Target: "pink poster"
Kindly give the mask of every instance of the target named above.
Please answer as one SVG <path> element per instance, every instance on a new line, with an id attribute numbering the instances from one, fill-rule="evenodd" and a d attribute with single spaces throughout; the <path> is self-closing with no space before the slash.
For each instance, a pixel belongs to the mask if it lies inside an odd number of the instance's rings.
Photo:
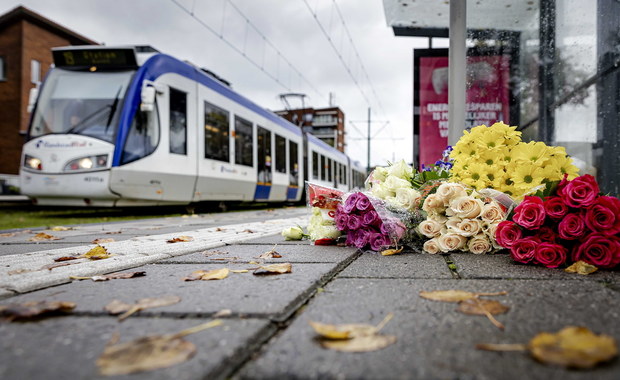
<path id="1" fill-rule="evenodd" d="M 448 56 L 444 57 L 420 57 L 419 70 L 419 103 L 420 107 L 419 142 L 419 164 L 431 165 L 441 158 L 442 152 L 448 144 Z M 509 123 L 509 58 L 506 54 L 502 56 L 475 56 L 467 57 L 466 112 L 466 128 L 484 124 L 488 126 L 498 121 Z"/>

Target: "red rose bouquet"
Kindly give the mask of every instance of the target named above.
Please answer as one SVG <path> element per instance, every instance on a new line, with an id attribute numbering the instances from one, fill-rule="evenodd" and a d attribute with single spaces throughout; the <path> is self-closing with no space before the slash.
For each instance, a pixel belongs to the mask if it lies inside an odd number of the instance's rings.
<path id="1" fill-rule="evenodd" d="M 594 177 L 590 175 L 584 175 L 569 181 L 565 178 L 558 185 L 555 194 L 544 199 L 528 195 L 515 209 L 511 220 L 501 222 L 496 229 L 495 237 L 498 244 L 509 249 L 512 259 L 521 263 L 539 264 L 551 268 L 555 268 L 572 262 L 583 261 L 600 268 L 614 268 L 620 264 L 620 200 L 614 197 L 601 195 L 599 187 Z"/>

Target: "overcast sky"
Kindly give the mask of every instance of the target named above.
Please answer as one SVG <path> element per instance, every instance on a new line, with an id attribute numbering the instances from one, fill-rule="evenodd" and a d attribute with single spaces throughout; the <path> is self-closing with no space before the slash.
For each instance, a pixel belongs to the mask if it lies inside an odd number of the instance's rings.
<path id="1" fill-rule="evenodd" d="M 372 108 L 371 141 L 371 165 L 385 165 L 389 161 L 404 159 L 410 163 L 412 159 L 412 135 L 413 47 L 427 48 L 426 38 L 394 37 L 392 30 L 386 24 L 382 0 L 337 0 L 337 9 L 331 0 L 58 0 L 2 0 L 0 13 L 4 13 L 19 5 L 23 5 L 76 32 L 106 45 L 151 45 L 160 51 L 209 69 L 232 83 L 234 89 L 263 107 L 273 110 L 284 109 L 278 94 L 290 92 L 307 94 L 306 105 L 318 108 L 329 106 L 329 92 L 334 94 L 335 104 L 345 112 L 347 139 L 346 153 L 363 165 L 367 163 L 366 139 L 368 106 Z M 314 18 L 314 11 L 355 78 L 351 77 Z M 339 8 L 365 71 L 363 70 L 340 20 Z M 235 49 L 242 51 L 256 63 L 251 63 Z M 243 19 L 236 7 L 249 19 Z M 202 24 L 208 25 L 214 33 Z"/>

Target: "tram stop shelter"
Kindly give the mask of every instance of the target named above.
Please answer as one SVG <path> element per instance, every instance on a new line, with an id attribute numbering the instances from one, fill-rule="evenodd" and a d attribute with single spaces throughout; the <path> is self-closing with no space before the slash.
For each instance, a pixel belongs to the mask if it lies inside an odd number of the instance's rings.
<path id="1" fill-rule="evenodd" d="M 414 165 L 420 165 L 420 150 L 429 144 L 419 142 L 428 133 L 438 133 L 437 128 L 444 128 L 443 136 L 448 144 L 454 144 L 465 129 L 490 115 L 477 112 L 485 109 L 469 102 L 472 96 L 487 96 L 484 105 L 497 104 L 497 119 L 518 127 L 523 133 L 523 140 L 539 140 L 551 145 L 564 145 L 583 173 L 596 175 L 603 191 L 615 195 L 620 194 L 620 68 L 620 3 L 616 0 L 445 0 L 383 0 L 386 21 L 396 36 L 429 38 L 429 49 L 414 49 Z M 442 83 L 447 82 L 447 102 L 445 109 L 437 108 L 439 121 L 424 123 L 425 109 L 419 86 L 425 85 L 421 75 L 426 57 L 437 57 L 447 55 L 448 67 L 436 67 L 428 81 L 436 93 L 443 92 Z M 433 38 L 449 38 L 449 49 L 433 49 Z M 490 81 L 503 82 L 503 90 L 489 95 Z M 498 61 L 490 61 L 490 56 L 500 57 Z"/>

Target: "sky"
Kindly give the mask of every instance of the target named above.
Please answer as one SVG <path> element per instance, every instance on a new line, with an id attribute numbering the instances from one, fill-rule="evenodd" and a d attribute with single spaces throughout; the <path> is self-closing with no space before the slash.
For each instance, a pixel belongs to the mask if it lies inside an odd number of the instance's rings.
<path id="1" fill-rule="evenodd" d="M 278 95 L 285 93 L 302 93 L 306 95 L 305 105 L 316 108 L 328 107 L 331 92 L 334 104 L 345 112 L 346 153 L 365 167 L 367 160 L 368 109 L 371 108 L 371 166 L 382 165 L 402 159 L 412 162 L 413 48 L 427 48 L 426 38 L 396 37 L 386 23 L 382 0 L 78 0 L 3 0 L 0 5 L 0 14 L 22 5 L 86 37 L 109 46 L 120 45 L 150 45 L 162 52 L 207 68 L 231 83 L 233 89 L 261 106 L 271 110 L 280 110 L 285 108 Z M 294 108 L 301 106 L 299 100 L 291 99 L 290 104 Z"/>

